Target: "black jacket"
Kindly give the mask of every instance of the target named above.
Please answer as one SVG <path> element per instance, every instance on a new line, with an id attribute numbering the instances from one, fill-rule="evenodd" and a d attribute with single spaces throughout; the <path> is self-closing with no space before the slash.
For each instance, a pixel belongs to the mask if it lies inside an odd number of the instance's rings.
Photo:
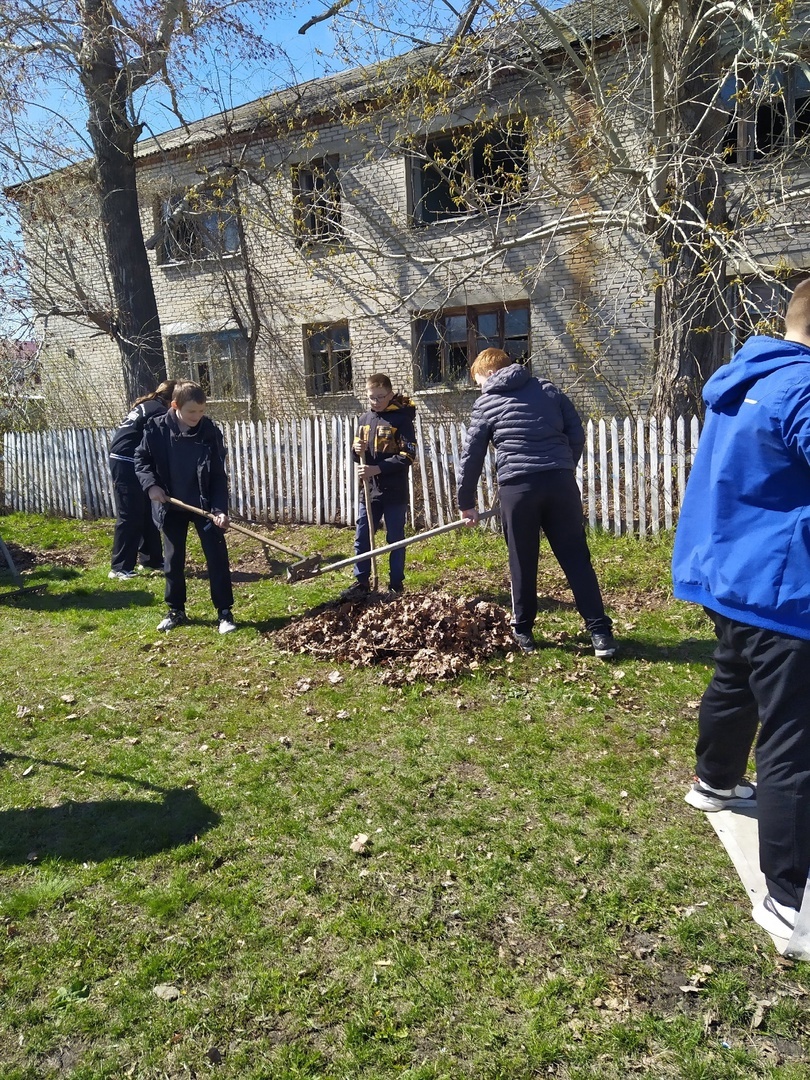
<path id="1" fill-rule="evenodd" d="M 391 502 L 408 503 L 408 471 L 416 458 L 416 439 L 414 426 L 415 406 L 410 400 L 398 394 L 381 414 L 371 409 L 361 415 L 358 424 L 357 436 L 365 439 L 367 446 L 365 457 L 366 464 L 378 466 L 382 472 L 371 480 L 372 497 L 380 496 Z M 360 458 L 354 455 L 355 462 Z"/>
<path id="2" fill-rule="evenodd" d="M 192 473 L 182 478 L 181 483 L 185 494 L 191 488 L 195 498 L 185 497 L 172 488 L 172 458 L 177 463 L 181 451 L 179 440 L 186 438 L 181 431 L 174 410 L 169 410 L 166 414 L 151 421 L 145 429 L 142 441 L 135 452 L 135 470 L 144 492 L 156 484 L 170 496 L 182 499 L 212 513 L 228 513 L 228 481 L 225 466 L 226 451 L 221 430 L 205 415 L 197 427 L 196 459 Z M 157 504 L 165 514 L 165 504 Z"/>
<path id="3" fill-rule="evenodd" d="M 524 366 L 515 363 L 493 373 L 487 380 L 473 408 L 457 479 L 459 510 L 474 508 L 476 488 L 490 441 L 495 445 L 498 484 L 519 480 L 530 474 L 553 469 L 575 469 L 584 447 L 585 437 L 580 417 L 570 399 L 550 382 L 532 377 Z"/>
<path id="4" fill-rule="evenodd" d="M 145 428 L 149 421 L 166 413 L 168 407 L 158 399 L 151 399 L 135 405 L 112 435 L 110 445 L 110 455 L 120 459 L 134 462 L 134 454 L 142 439 Z"/>

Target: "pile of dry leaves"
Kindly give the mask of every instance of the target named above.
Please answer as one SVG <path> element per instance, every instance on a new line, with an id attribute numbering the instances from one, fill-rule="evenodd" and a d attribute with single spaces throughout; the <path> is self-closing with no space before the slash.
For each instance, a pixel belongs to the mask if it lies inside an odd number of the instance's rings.
<path id="1" fill-rule="evenodd" d="M 508 613 L 498 605 L 482 600 L 457 598 L 441 592 L 404 595 L 388 602 L 376 599 L 330 604 L 289 625 L 275 635 L 275 642 L 287 653 L 306 653 L 321 659 L 347 662 L 356 667 L 380 665 L 386 669 L 381 675 L 381 681 L 388 684 L 447 678 L 471 670 L 500 650 L 510 650 L 514 647 Z"/>

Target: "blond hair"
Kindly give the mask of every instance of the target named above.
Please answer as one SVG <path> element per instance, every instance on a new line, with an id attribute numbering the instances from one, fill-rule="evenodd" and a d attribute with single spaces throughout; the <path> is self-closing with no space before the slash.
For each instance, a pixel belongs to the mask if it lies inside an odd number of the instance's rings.
<path id="1" fill-rule="evenodd" d="M 390 378 L 385 373 L 374 373 L 367 378 L 366 382 L 367 388 L 375 387 L 384 389 L 389 392 L 394 392 Z"/>

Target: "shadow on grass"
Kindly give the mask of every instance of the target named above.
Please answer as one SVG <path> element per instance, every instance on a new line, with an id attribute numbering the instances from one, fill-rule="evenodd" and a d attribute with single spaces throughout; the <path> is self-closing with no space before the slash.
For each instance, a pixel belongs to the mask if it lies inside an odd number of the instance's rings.
<path id="1" fill-rule="evenodd" d="M 98 773 L 98 775 L 133 783 L 161 797 L 153 800 L 109 799 L 78 803 L 70 802 L 54 807 L 40 807 L 0 811 L 0 865 L 26 864 L 52 858 L 75 862 L 99 862 L 116 857 L 143 858 L 187 843 L 220 824 L 220 815 L 201 800 L 195 790 L 187 788 L 164 789 L 125 775 Z M 17 759 L 77 772 L 82 770 L 62 762 L 45 761 L 7 753 L 0 755 L 0 767 L 4 760 Z"/>
<path id="2" fill-rule="evenodd" d="M 139 589 L 120 590 L 83 587 L 79 589 L 50 594 L 35 590 L 21 592 L 15 596 L 9 593 L 3 597 L 3 602 L 9 605 L 34 611 L 55 612 L 70 607 L 80 610 L 117 610 L 123 608 L 152 606 L 156 601 L 152 593 Z"/>

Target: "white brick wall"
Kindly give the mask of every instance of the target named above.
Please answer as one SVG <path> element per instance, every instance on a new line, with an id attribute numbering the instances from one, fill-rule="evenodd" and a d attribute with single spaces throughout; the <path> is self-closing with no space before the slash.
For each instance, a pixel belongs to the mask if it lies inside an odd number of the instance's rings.
<path id="1" fill-rule="evenodd" d="M 552 204 L 527 202 L 498 227 L 499 250 L 491 251 L 494 220 L 485 216 L 415 228 L 408 223 L 408 168 L 405 156 L 387 150 L 391 132 L 370 122 L 347 131 L 333 122 L 286 141 L 257 140 L 243 154 L 245 169 L 239 180 L 248 251 L 230 258 L 159 267 L 154 250 L 149 257 L 164 333 L 209 329 L 251 320 L 245 288 L 245 254 L 254 274 L 261 326 L 256 353 L 255 374 L 259 415 L 352 407 L 346 396 L 308 400 L 305 393 L 303 325 L 349 319 L 355 386 L 362 396 L 364 379 L 371 371 L 386 370 L 399 390 L 413 392 L 412 319 L 416 313 L 452 307 L 524 299 L 530 304 L 534 370 L 566 389 L 584 414 L 622 413 L 647 401 L 653 325 L 652 295 L 646 287 L 644 261 L 623 239 L 584 234 L 519 244 L 516 239 L 552 221 L 559 212 Z M 50 410 L 67 414 L 71 422 L 117 423 L 127 406 L 118 351 L 108 338 L 75 322 L 55 317 L 48 319 L 43 363 Z M 291 164 L 327 154 L 340 155 L 343 246 L 302 248 L 294 238 Z M 203 169 L 215 169 L 227 154 L 222 147 L 157 157 L 141 162 L 142 226 L 147 239 L 155 232 L 154 206 L 161 196 L 200 182 Z M 468 413 L 471 393 L 417 393 L 424 414 Z M 76 252 L 93 293 L 107 295 L 98 255 L 79 232 Z"/>

